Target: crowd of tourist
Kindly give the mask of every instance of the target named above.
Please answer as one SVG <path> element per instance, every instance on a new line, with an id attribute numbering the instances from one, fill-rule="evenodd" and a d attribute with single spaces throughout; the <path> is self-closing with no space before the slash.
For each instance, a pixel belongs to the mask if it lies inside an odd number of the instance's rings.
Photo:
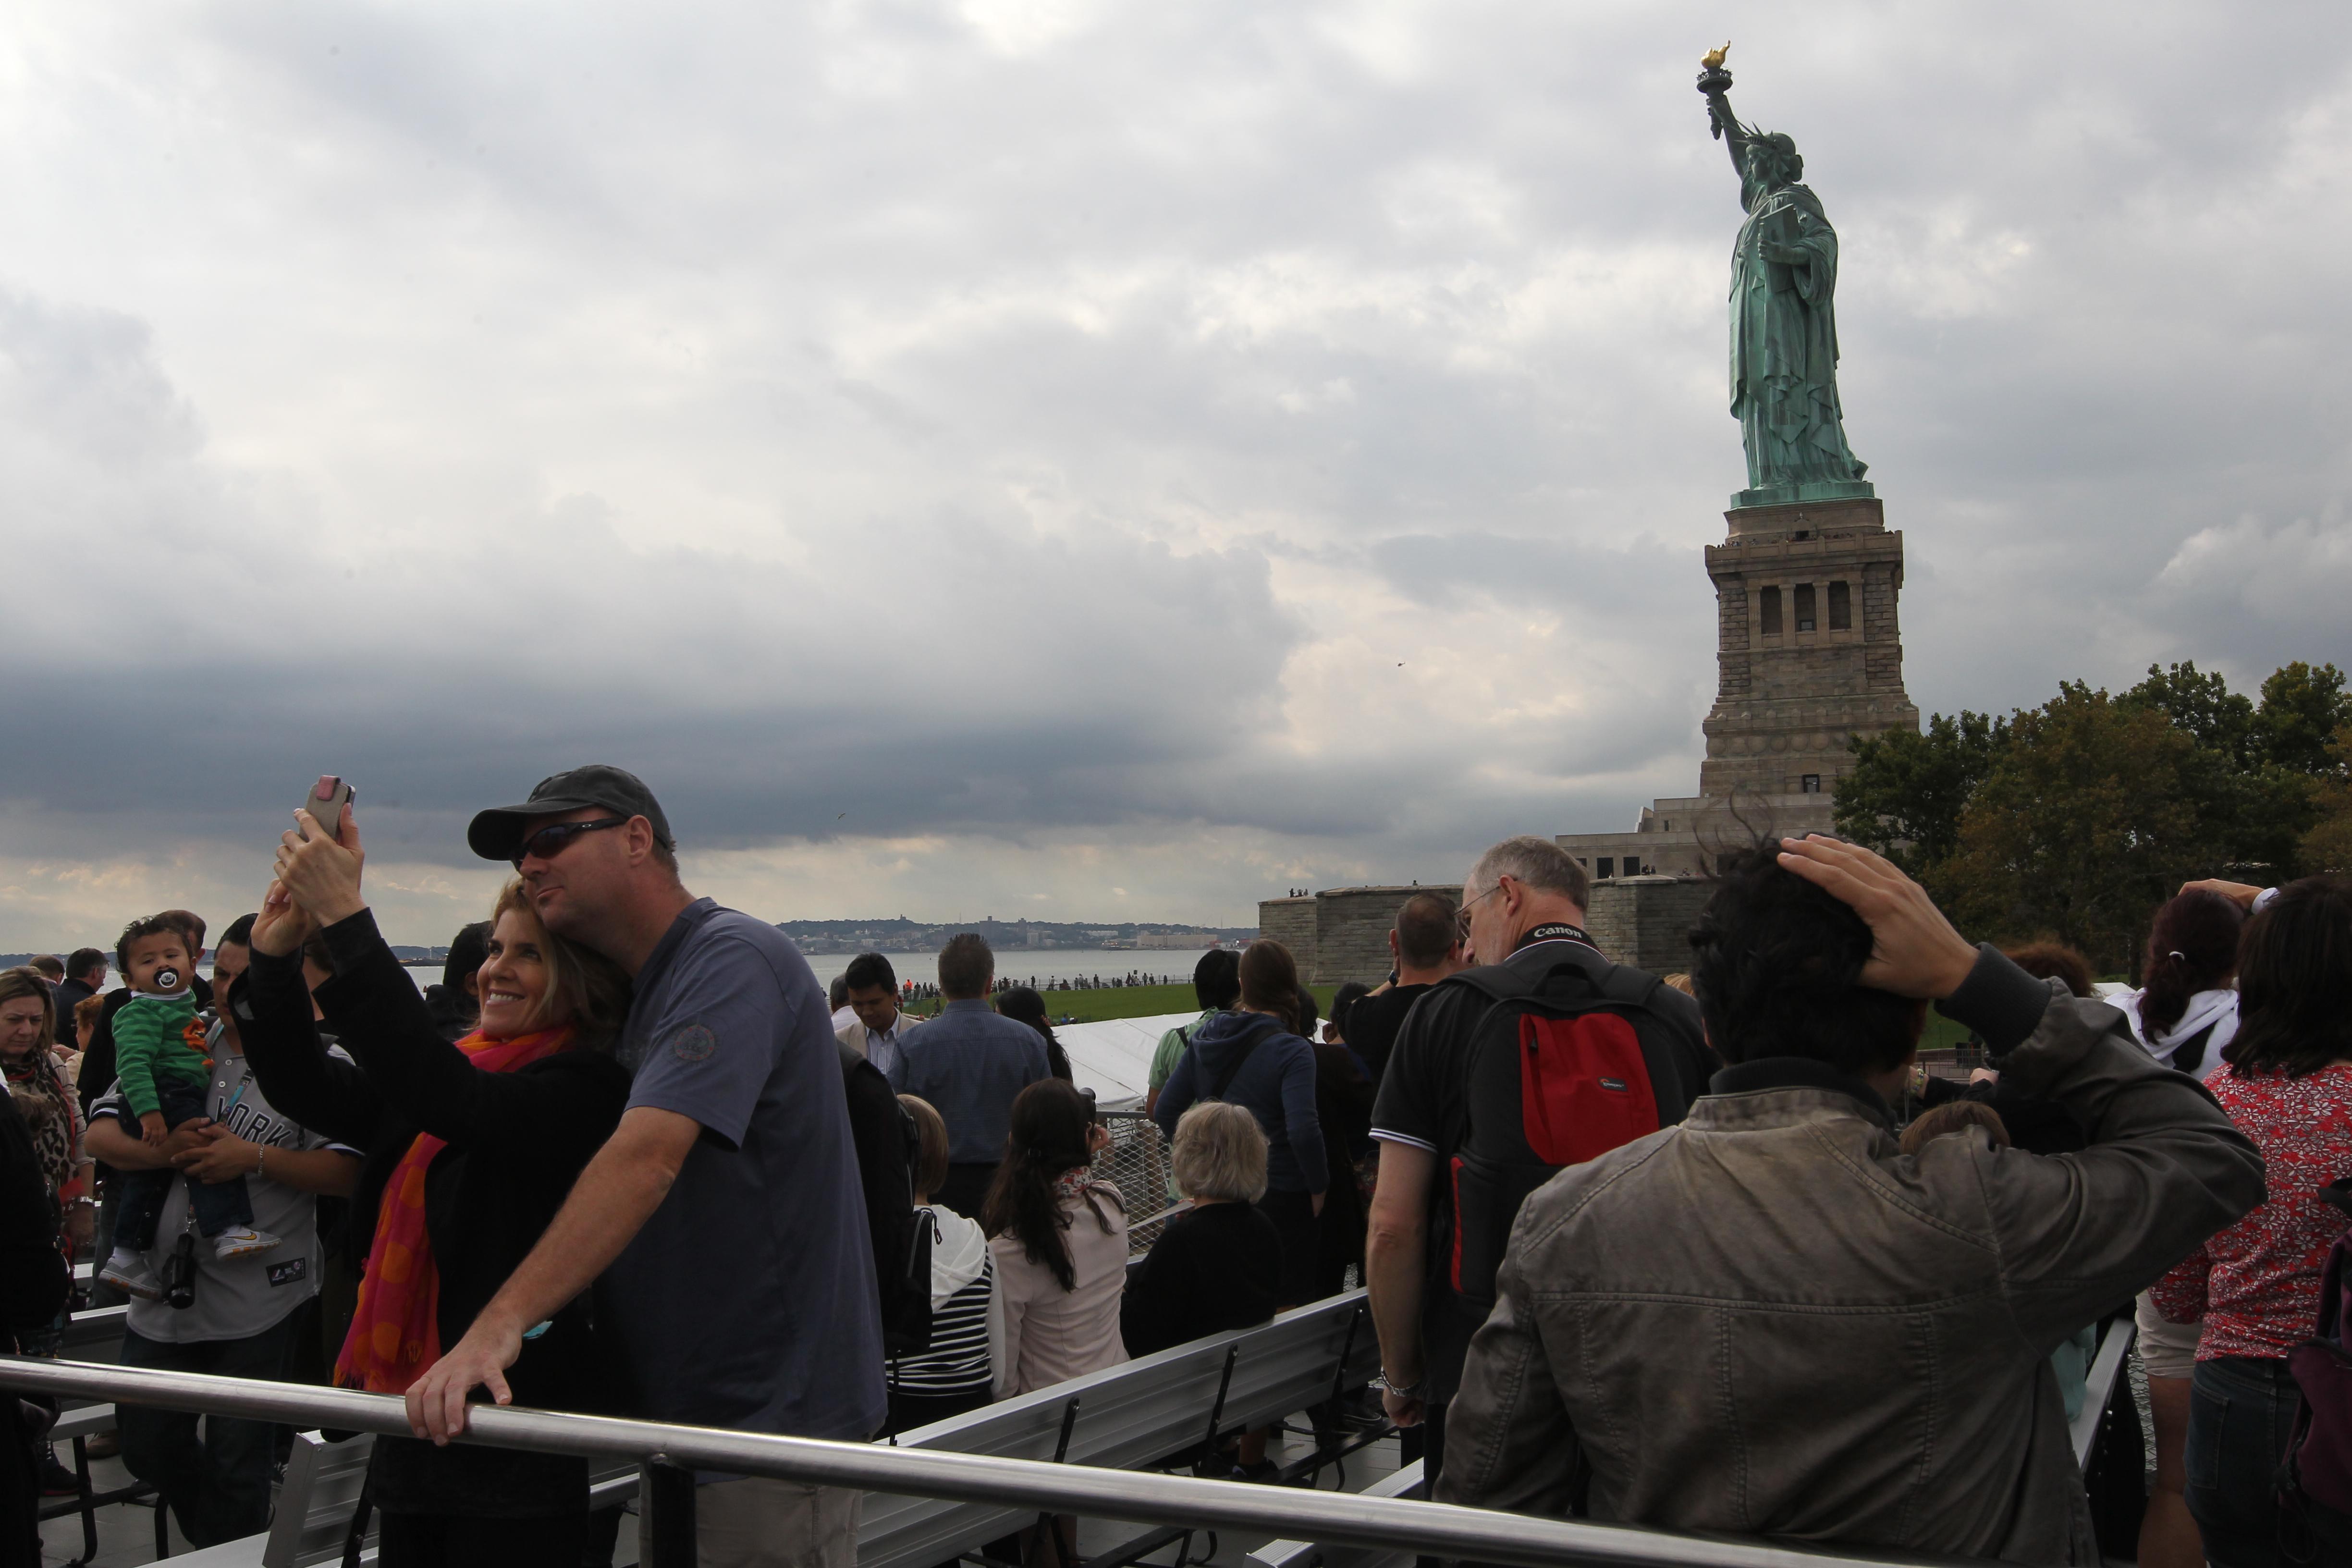
<path id="1" fill-rule="evenodd" d="M 632 773 L 588 765 L 473 819 L 468 844 L 515 873 L 421 993 L 374 924 L 359 820 L 297 816 L 246 913 L 215 939 L 189 910 L 133 919 L 116 945 L 0 973 L 0 1330 L 24 1355 L 55 1351 L 78 1258 L 128 1308 L 123 1363 L 400 1394 L 415 1436 L 375 1444 L 367 1483 L 385 1565 L 609 1562 L 621 1515 L 592 1512 L 584 1460 L 449 1444 L 476 1400 L 850 1441 L 907 1432 L 1365 1285 L 1381 1357 L 1379 1394 L 1317 1408 L 1316 1425 L 1394 1423 L 1441 1501 L 1789 1542 L 2029 1563 L 2253 1565 L 2352 1560 L 2352 1369 L 2339 1324 L 2352 1289 L 2352 879 L 2192 884 L 2153 913 L 2137 986 L 2101 986 L 2070 949 L 1971 944 L 1901 870 L 1864 848 L 1822 837 L 1769 843 L 1723 866 L 1675 976 L 1613 963 L 1588 931 L 1585 869 L 1549 839 L 1507 838 L 1471 866 L 1459 896 L 1417 892 L 1396 913 L 1388 976 L 1339 988 L 1327 1019 L 1280 942 L 1203 953 L 1192 975 L 1200 1014 L 1158 1042 L 1143 1109 L 1166 1142 L 1167 1190 L 1109 1179 L 1104 1114 L 1076 1078 L 1039 989 L 1005 982 L 980 936 L 952 938 L 920 982 L 862 953 L 829 994 L 779 929 L 688 890 L 662 806 Z M 284 1435 L 266 1423 L 121 1407 L 120 1453 L 199 1545 L 263 1530 Z M 703 1563 L 850 1566 L 856 1494 L 765 1478 L 701 1476 L 694 1509 Z M 2087 1488 L 2069 1436 L 2101 1324 L 2136 1321 L 2153 1421 L 2155 1490 L 2143 1496 L 2137 1422 Z M 31 1500 L 62 1484 L 34 1405 L 0 1401 L 0 1564 L 37 1561 Z M 1927 1073 L 1919 1048 L 1931 1007 L 1971 1034 L 1981 1068 Z M 1056 1568 L 1077 1559 L 1074 1520 L 1045 1520 L 991 1551 Z M 1243 1481 L 1281 1478 L 1261 1429 L 1202 1461 Z"/>

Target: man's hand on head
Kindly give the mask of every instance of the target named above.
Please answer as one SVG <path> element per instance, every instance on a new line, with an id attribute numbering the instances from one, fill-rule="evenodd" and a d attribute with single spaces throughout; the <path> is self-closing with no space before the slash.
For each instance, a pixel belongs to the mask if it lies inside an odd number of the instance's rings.
<path id="1" fill-rule="evenodd" d="M 1820 887 L 1853 909 L 1872 929 L 1874 953 L 1858 978 L 1861 984 L 1906 997 L 1940 1001 L 1957 991 L 1977 962 L 1977 949 L 1961 937 L 1918 884 L 1878 854 L 1860 846 L 1817 835 L 1781 840 L 1779 865 Z"/>

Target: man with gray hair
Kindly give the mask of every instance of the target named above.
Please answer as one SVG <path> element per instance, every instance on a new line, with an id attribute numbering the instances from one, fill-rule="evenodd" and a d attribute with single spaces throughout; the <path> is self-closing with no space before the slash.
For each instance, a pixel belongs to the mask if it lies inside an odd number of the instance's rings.
<path id="1" fill-rule="evenodd" d="M 1456 927 L 1472 967 L 1441 980 L 1412 1007 L 1396 1040 L 1371 1117 L 1381 1161 L 1368 1237 L 1367 1279 L 1381 1353 L 1385 1408 L 1401 1426 L 1425 1426 L 1424 1474 L 1433 1488 L 1443 1465 L 1444 1410 L 1458 1385 L 1468 1342 L 1494 1304 L 1496 1271 L 1521 1201 L 1557 1173 L 1682 1119 L 1717 1066 L 1693 1000 L 1642 971 L 1609 962 L 1584 930 L 1590 887 L 1583 867 L 1549 839 L 1523 835 L 1495 845 L 1479 858 L 1463 889 Z"/>

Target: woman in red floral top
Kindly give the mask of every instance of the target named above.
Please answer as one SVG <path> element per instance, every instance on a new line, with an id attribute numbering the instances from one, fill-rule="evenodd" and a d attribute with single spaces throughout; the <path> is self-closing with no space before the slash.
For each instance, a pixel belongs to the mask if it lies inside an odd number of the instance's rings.
<path id="1" fill-rule="evenodd" d="M 2317 1189 L 2352 1173 L 2352 879 L 2322 876 L 2256 898 L 2254 889 L 2207 883 L 2255 906 L 2241 947 L 2240 1032 L 2223 1053 L 2231 1069 L 2207 1081 L 2224 1110 L 2262 1152 L 2267 1166 L 2268 1200 L 2174 1268 L 2153 1289 L 2156 1306 L 2171 1321 L 2201 1321 L 2187 1447 L 2187 1497 L 2215 1568 L 2263 1568 L 2284 1562 L 2273 1478 L 2285 1449 L 2299 1396 L 2285 1357 L 2315 1332 L 2320 1269 L 2346 1219 L 2316 1196 Z M 2352 1562 L 2352 1519 L 2313 1503 L 2308 1506 L 2321 1562 Z"/>

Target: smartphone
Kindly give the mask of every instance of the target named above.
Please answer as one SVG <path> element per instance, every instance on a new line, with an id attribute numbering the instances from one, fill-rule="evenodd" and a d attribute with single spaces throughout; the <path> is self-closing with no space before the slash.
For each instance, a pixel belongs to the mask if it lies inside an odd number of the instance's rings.
<path id="1" fill-rule="evenodd" d="M 310 812 L 331 837 L 336 833 L 343 806 L 355 799 L 355 790 L 337 775 L 321 775 L 299 808 Z"/>

